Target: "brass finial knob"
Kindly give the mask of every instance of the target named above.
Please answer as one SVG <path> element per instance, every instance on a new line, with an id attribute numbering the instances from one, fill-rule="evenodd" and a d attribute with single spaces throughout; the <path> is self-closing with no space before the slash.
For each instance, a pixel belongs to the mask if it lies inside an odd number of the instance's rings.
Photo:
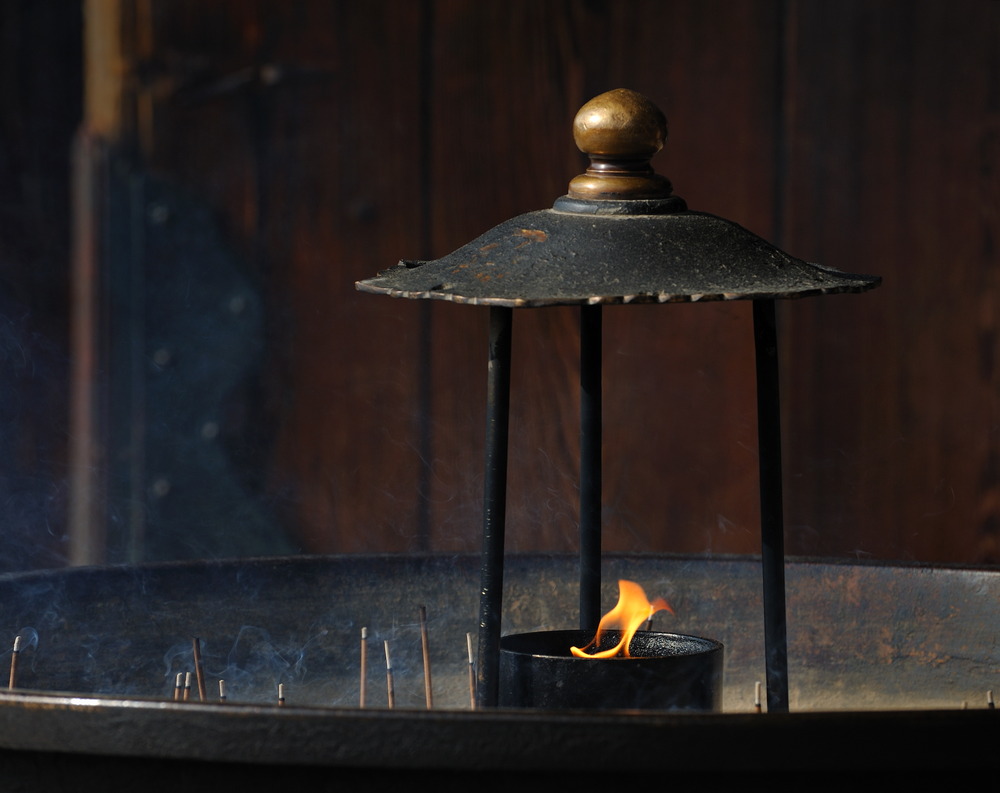
<path id="1" fill-rule="evenodd" d="M 568 196 L 577 199 L 656 199 L 670 197 L 672 188 L 670 182 L 653 171 L 649 161 L 663 146 L 667 133 L 666 117 L 655 104 L 643 95 L 628 89 L 616 89 L 596 96 L 582 106 L 575 117 L 573 131 L 576 145 L 591 158 L 587 172 L 577 176 L 570 182 Z"/>

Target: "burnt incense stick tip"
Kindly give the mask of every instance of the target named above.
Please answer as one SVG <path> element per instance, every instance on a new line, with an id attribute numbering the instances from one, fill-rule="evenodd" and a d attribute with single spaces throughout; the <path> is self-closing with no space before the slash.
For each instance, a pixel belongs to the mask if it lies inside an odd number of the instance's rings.
<path id="1" fill-rule="evenodd" d="M 184 685 L 183 698 L 186 702 L 190 697 L 191 687 L 191 672 L 186 672 L 184 679 Z"/>
<path id="2" fill-rule="evenodd" d="M 278 705 L 284 705 L 285 701 L 285 692 L 283 683 L 278 683 Z"/>
<path id="3" fill-rule="evenodd" d="M 204 702 L 207 698 L 206 686 L 201 655 L 201 649 L 200 638 L 195 637 L 192 641 L 193 649 L 193 656 L 195 667 L 195 671 L 199 695 L 199 699 Z"/>
<path id="4" fill-rule="evenodd" d="M 995 709 L 994 694 L 993 690 L 988 690 L 986 698 L 987 700 L 987 707 L 990 709 Z"/>
<path id="5" fill-rule="evenodd" d="M 426 620 L 426 608 L 420 605 L 421 638 L 422 654 L 424 674 L 425 692 L 425 702 L 428 709 L 433 708 L 433 701 L 430 658 L 429 649 L 429 641 Z"/>
<path id="6" fill-rule="evenodd" d="M 359 705 L 363 709 L 366 705 L 366 698 L 367 688 L 366 679 L 367 657 L 367 627 L 361 627 L 360 665 Z"/>
<path id="7" fill-rule="evenodd" d="M 754 706 L 757 713 L 761 712 L 761 685 L 760 681 L 756 681 L 755 685 Z"/>
<path id="8" fill-rule="evenodd" d="M 13 645 L 10 668 L 8 688 L 12 690 L 16 687 L 17 665 L 19 654 L 21 650 L 21 636 L 17 635 L 14 640 Z"/>
<path id="9" fill-rule="evenodd" d="M 221 679 L 218 682 L 219 693 L 219 697 L 220 701 L 226 701 L 227 697 L 226 693 L 225 680 Z"/>
<path id="10" fill-rule="evenodd" d="M 388 706 L 391 710 L 394 706 L 394 686 L 392 668 L 390 655 L 389 644 L 386 639 L 384 642 L 384 650 L 386 662 L 386 672 L 387 692 Z"/>
<path id="11" fill-rule="evenodd" d="M 183 687 L 183 682 L 184 678 L 183 673 L 178 672 L 175 678 L 174 695 L 174 700 L 180 700 Z"/>
<path id="12" fill-rule="evenodd" d="M 470 700 L 470 706 L 472 710 L 476 710 L 476 686 L 474 666 L 474 659 L 472 645 L 471 634 L 467 632 L 466 636 L 467 640 L 468 662 L 468 680 Z"/>

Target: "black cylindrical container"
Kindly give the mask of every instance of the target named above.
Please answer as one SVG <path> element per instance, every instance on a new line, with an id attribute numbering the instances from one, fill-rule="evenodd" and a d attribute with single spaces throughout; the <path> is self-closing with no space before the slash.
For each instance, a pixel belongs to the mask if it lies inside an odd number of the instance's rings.
<path id="1" fill-rule="evenodd" d="M 658 632 L 637 632 L 630 643 L 630 657 L 580 658 L 571 654 L 570 646 L 584 647 L 593 639 L 593 633 L 565 630 L 506 635 L 500 641 L 499 702 L 500 707 L 551 709 L 631 709 L 710 712 L 721 710 L 723 686 L 723 645 L 715 640 L 693 636 Z M 621 639 L 620 631 L 605 631 L 599 649 L 611 648 Z"/>

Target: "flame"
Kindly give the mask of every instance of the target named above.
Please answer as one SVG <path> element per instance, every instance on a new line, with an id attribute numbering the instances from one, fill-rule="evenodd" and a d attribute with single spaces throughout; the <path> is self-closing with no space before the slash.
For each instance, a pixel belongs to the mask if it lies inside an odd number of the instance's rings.
<path id="1" fill-rule="evenodd" d="M 574 656 L 584 658 L 610 658 L 620 653 L 626 657 L 630 657 L 629 646 L 632 638 L 642 624 L 658 611 L 665 610 L 673 614 L 673 609 L 662 597 L 650 602 L 641 586 L 629 580 L 619 580 L 619 600 L 616 606 L 602 617 L 594 637 L 584 648 L 571 647 L 570 651 Z M 612 627 L 618 627 L 623 633 L 618 644 L 609 649 L 592 653 L 584 652 L 588 648 L 598 646 L 603 632 Z"/>

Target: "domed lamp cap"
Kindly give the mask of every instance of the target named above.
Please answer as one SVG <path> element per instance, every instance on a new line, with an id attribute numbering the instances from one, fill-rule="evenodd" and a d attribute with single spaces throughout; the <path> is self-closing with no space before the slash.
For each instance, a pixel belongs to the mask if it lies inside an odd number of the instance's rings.
<path id="1" fill-rule="evenodd" d="M 673 188 L 666 178 L 655 173 L 650 164 L 650 159 L 663 148 L 667 134 L 667 119 L 655 104 L 643 95 L 628 89 L 615 89 L 593 98 L 580 108 L 573 122 L 573 135 L 578 148 L 589 156 L 590 164 L 586 172 L 574 178 L 569 185 L 568 194 L 570 198 L 596 200 L 659 199 L 669 197 Z"/>

